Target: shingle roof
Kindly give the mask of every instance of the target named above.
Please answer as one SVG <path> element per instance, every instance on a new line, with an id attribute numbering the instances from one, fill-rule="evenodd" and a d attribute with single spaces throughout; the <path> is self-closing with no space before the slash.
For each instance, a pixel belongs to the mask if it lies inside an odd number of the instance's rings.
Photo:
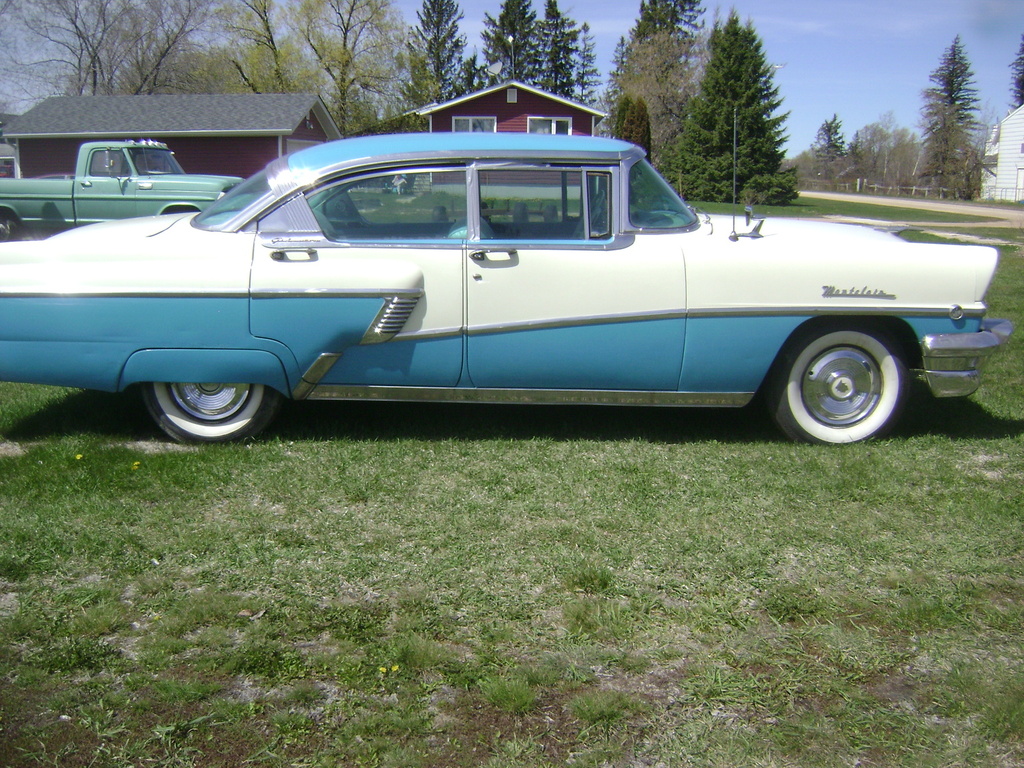
<path id="1" fill-rule="evenodd" d="M 560 96 L 516 80 L 510 80 L 456 98 L 442 103 L 433 103 L 414 110 L 413 113 L 425 116 L 456 105 L 473 100 L 492 93 L 512 87 L 527 91 L 547 99 L 584 111 L 601 118 L 606 117 L 607 113 L 581 103 Z"/>
<path id="2" fill-rule="evenodd" d="M 287 135 L 293 132 L 311 110 L 316 111 L 329 136 L 336 129 L 317 94 L 176 94 L 133 96 L 73 96 L 48 98 L 22 115 L 11 120 L 4 132 L 7 137 L 102 136 L 138 135 L 163 136 L 179 134 Z"/>

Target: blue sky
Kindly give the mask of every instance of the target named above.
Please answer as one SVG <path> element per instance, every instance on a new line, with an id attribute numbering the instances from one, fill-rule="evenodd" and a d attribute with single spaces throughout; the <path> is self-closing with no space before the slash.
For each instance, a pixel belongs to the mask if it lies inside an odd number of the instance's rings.
<path id="1" fill-rule="evenodd" d="M 958 33 L 972 66 L 983 119 L 992 123 L 1005 115 L 1010 104 L 1010 64 L 1017 54 L 1024 31 L 1024 0 L 737 0 L 727 4 L 704 0 L 706 23 L 711 24 L 717 10 L 723 18 L 734 7 L 744 21 L 749 19 L 763 42 L 768 62 L 784 66 L 776 71 L 776 82 L 784 99 L 783 110 L 791 112 L 787 125 L 789 155 L 809 148 L 820 125 L 837 113 L 848 141 L 856 131 L 892 111 L 896 124 L 918 131 L 923 91 L 930 86 L 929 77 Z M 607 74 L 616 41 L 632 27 L 639 11 L 639 0 L 559 0 L 559 7 L 578 22 L 588 22 L 595 37 L 601 74 Z M 460 3 L 464 14 L 462 29 L 472 47 L 483 50 L 479 35 L 485 11 L 496 17 L 500 9 L 500 0 Z M 414 24 L 422 0 L 398 0 L 397 4 L 409 24 Z M 543 14 L 543 0 L 533 0 L 539 16 Z"/>

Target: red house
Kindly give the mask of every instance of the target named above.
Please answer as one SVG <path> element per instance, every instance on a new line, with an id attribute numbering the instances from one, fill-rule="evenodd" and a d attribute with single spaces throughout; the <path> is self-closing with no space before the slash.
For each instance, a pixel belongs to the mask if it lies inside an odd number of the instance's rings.
<path id="1" fill-rule="evenodd" d="M 600 120 L 606 116 L 603 112 L 513 80 L 484 89 L 441 104 L 431 104 L 419 109 L 415 113 L 429 118 L 430 132 L 518 132 L 593 135 Z"/>
<path id="2" fill-rule="evenodd" d="M 73 169 L 79 145 L 88 140 L 147 138 L 166 142 L 186 172 L 249 176 L 276 158 L 309 145 L 340 138 L 340 133 L 320 96 L 308 94 L 178 94 L 51 97 L 20 116 L 11 119 L 4 127 L 4 139 L 15 145 L 15 160 L 23 177 L 66 172 Z"/>

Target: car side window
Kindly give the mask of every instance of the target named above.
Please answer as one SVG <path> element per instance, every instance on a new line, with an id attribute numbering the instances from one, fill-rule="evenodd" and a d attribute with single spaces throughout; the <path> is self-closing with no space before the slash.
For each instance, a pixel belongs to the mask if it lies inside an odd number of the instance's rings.
<path id="1" fill-rule="evenodd" d="M 358 241 L 425 240 L 464 239 L 466 226 L 466 176 L 463 170 L 430 171 L 397 169 L 387 173 L 347 180 L 313 192 L 308 196 L 308 203 L 324 235 L 329 239 L 341 242 Z"/>
<path id="2" fill-rule="evenodd" d="M 606 239 L 612 235 L 611 226 L 612 215 L 611 202 L 611 174 L 606 172 L 587 172 L 587 196 L 589 229 L 588 234 L 589 239 Z"/>
<path id="3" fill-rule="evenodd" d="M 539 169 L 494 169 L 480 170 L 478 175 L 480 196 L 481 234 L 486 239 L 540 241 L 585 240 L 583 189 L 583 171 L 576 169 Z"/>

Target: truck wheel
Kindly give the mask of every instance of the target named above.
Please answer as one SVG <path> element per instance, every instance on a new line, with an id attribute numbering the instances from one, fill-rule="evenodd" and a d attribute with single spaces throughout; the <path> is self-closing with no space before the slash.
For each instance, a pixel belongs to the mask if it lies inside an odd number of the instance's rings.
<path id="1" fill-rule="evenodd" d="M 260 384 L 218 383 L 156 383 L 144 384 L 143 397 L 148 411 L 163 431 L 178 442 L 224 442 L 253 436 L 265 428 L 277 413 L 282 399 L 277 391 Z"/>
<path id="2" fill-rule="evenodd" d="M 908 372 L 897 346 L 888 335 L 878 330 L 828 328 L 794 338 L 785 350 L 769 384 L 768 401 L 773 417 L 782 430 L 793 440 L 812 443 L 851 443 L 882 436 L 890 430 L 900 415 L 907 396 Z"/>
<path id="3" fill-rule="evenodd" d="M 0 213 L 0 242 L 12 241 L 17 239 L 17 235 L 18 223 L 17 219 L 9 214 Z"/>

